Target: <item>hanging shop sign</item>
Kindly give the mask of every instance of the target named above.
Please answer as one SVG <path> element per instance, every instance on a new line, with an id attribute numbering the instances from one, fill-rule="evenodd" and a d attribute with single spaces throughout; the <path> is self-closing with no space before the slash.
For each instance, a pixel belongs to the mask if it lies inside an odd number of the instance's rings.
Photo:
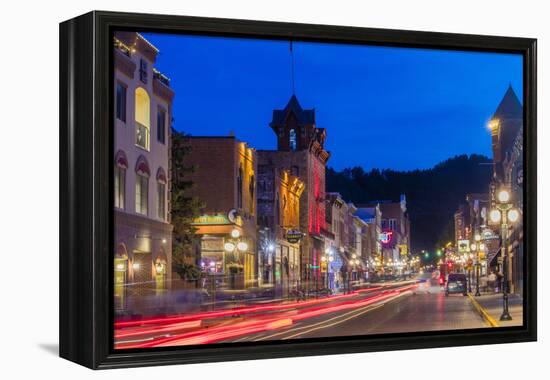
<path id="1" fill-rule="evenodd" d="M 406 244 L 402 244 L 398 245 L 399 250 L 400 254 L 400 255 L 404 256 L 408 255 L 408 248 Z"/>
<path id="2" fill-rule="evenodd" d="M 500 240 L 499 235 L 495 234 L 491 229 L 486 229 L 482 231 L 481 236 L 482 240 Z"/>
<path id="3" fill-rule="evenodd" d="M 301 231 L 293 230 L 287 230 L 285 234 L 285 238 L 289 243 L 294 244 L 300 242 L 300 241 L 304 235 Z"/>

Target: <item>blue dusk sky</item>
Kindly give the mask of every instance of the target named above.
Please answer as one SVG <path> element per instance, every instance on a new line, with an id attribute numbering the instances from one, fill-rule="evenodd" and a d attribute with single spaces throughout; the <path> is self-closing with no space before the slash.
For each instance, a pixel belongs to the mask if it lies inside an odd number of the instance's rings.
<path id="1" fill-rule="evenodd" d="M 326 148 L 332 153 L 328 165 L 339 170 L 348 167 L 361 166 L 366 170 L 373 168 L 402 170 L 425 169 L 455 155 L 477 153 L 491 157 L 490 135 L 486 125 L 510 84 L 522 100 L 522 56 L 512 54 L 453 51 L 304 42 L 293 42 L 295 69 L 295 93 L 303 109 L 315 108 L 317 126 L 327 130 Z M 172 35 L 142 33 L 160 50 L 155 66 L 171 79 L 171 84 L 176 94 L 173 107 L 176 129 L 192 135 L 227 135 L 232 131 L 241 140 L 258 149 L 276 149 L 276 138 L 269 126 L 273 109 L 283 109 L 292 95 L 290 42 L 233 38 Z"/>

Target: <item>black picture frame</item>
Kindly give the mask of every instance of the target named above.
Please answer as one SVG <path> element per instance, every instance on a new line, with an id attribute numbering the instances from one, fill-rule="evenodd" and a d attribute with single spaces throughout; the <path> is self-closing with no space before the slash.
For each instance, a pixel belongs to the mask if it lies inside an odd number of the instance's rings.
<path id="1" fill-rule="evenodd" d="M 410 349 L 535 341 L 537 336 L 536 237 L 537 202 L 536 183 L 536 39 L 318 25 L 97 11 L 60 23 L 60 319 L 60 356 L 93 369 L 192 363 Z M 113 152 L 112 117 L 113 113 L 112 36 L 114 30 L 130 30 L 316 41 L 439 49 L 483 51 L 518 53 L 523 56 L 524 154 L 524 216 L 525 272 L 524 323 L 522 327 L 394 334 L 382 336 L 345 337 L 252 344 L 208 345 L 204 347 L 174 347 L 169 349 L 145 351 L 114 351 L 112 335 L 112 258 L 113 224 L 112 168 Z"/>

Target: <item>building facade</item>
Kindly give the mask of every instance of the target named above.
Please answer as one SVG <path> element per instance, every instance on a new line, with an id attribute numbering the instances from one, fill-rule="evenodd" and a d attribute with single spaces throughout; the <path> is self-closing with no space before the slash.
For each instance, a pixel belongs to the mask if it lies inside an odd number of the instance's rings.
<path id="1" fill-rule="evenodd" d="M 314 109 L 303 110 L 294 94 L 284 109 L 273 111 L 273 117 L 270 126 L 277 138 L 277 150 L 269 151 L 260 151 L 266 162 L 272 163 L 276 168 L 286 170 L 303 182 L 305 188 L 299 203 L 299 229 L 304 235 L 300 242 L 301 256 L 300 260 L 301 274 L 301 284 L 306 290 L 317 289 L 322 286 L 321 265 L 321 258 L 325 250 L 325 239 L 330 239 L 331 235 L 326 228 L 325 207 L 325 168 L 330 155 L 324 148 L 326 133 L 324 129 L 316 127 Z"/>
<path id="2" fill-rule="evenodd" d="M 503 187 L 510 190 L 513 206 L 523 214 L 523 108 L 520 101 L 511 86 L 509 86 L 491 119 L 489 126 L 491 131 L 493 156 L 493 177 L 490 189 L 490 196 L 491 208 L 495 205 L 497 191 Z M 523 227 L 522 216 L 519 221 L 510 227 L 507 251 L 510 258 L 508 269 L 508 277 L 510 281 L 510 292 L 522 293 L 523 287 Z M 502 269 L 500 254 L 496 254 L 489 264 L 498 270 Z M 500 234 L 497 226 L 492 226 L 496 234 Z"/>
<path id="3" fill-rule="evenodd" d="M 298 290 L 300 279 L 300 246 L 298 238 L 300 222 L 300 198 L 305 188 L 304 184 L 297 176 L 290 174 L 290 171 L 276 167 L 269 159 L 269 155 L 258 152 L 258 172 L 257 181 L 258 193 L 257 197 L 258 209 L 259 246 L 258 259 L 258 281 L 261 286 L 274 286 L 278 295 L 287 296 L 290 290 Z"/>
<path id="4" fill-rule="evenodd" d="M 196 234 L 200 236 L 200 245 L 197 249 L 197 263 L 203 272 L 214 278 L 218 288 L 241 289 L 257 285 L 256 244 L 256 225 L 257 203 L 256 184 L 257 162 L 256 151 L 245 143 L 238 140 L 233 136 L 211 137 L 192 136 L 188 138 L 189 153 L 184 157 L 185 164 L 195 169 L 187 176 L 193 185 L 187 192 L 188 196 L 197 198 L 204 205 L 202 215 L 194 220 L 193 225 L 196 229 Z M 233 250 L 229 249 L 233 243 Z"/>
<path id="5" fill-rule="evenodd" d="M 170 131 L 172 107 L 174 92 L 170 87 L 169 79 L 153 68 L 159 51 L 140 34 L 131 32 L 116 32 L 114 39 L 114 85 L 115 113 L 114 150 L 115 247 L 114 277 L 115 283 L 115 308 L 121 312 L 138 313 L 155 312 L 145 309 L 143 300 L 149 296 L 162 294 L 171 285 L 172 229 L 170 222 Z M 148 302 L 151 308 L 158 306 L 153 302 Z"/>

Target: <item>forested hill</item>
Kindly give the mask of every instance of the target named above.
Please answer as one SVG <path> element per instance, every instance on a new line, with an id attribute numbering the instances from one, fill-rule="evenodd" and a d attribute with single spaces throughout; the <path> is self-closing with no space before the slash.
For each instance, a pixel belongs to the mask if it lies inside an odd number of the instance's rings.
<path id="1" fill-rule="evenodd" d="M 411 243 L 413 252 L 417 252 L 422 249 L 433 250 L 435 246 L 447 241 L 452 241 L 454 234 L 454 213 L 460 203 L 464 203 L 466 194 L 488 191 L 492 171 L 491 160 L 487 157 L 480 155 L 459 155 L 438 164 L 430 169 L 424 170 L 402 171 L 372 169 L 367 173 L 360 167 L 336 171 L 329 167 L 326 172 L 326 184 L 328 192 L 339 192 L 343 198 L 356 204 L 366 203 L 376 200 L 399 200 L 400 194 L 405 194 L 407 199 L 407 206 L 411 222 Z"/>

